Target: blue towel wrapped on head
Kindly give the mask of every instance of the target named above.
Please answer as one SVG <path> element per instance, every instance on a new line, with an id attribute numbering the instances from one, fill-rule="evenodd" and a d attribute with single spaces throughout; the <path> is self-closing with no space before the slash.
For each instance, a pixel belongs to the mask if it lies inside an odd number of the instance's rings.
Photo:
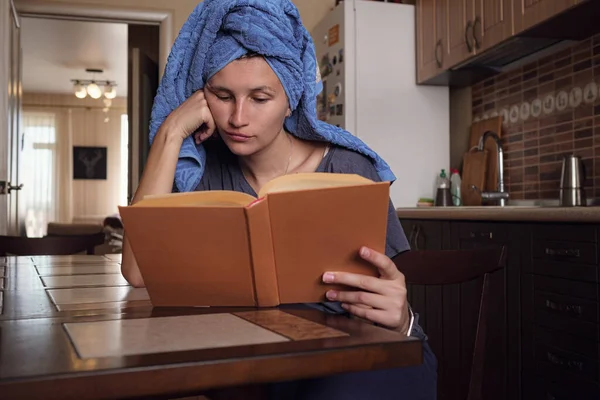
<path id="1" fill-rule="evenodd" d="M 317 96 L 323 88 L 312 38 L 302 23 L 296 6 L 289 0 L 205 0 L 197 6 L 183 26 L 172 48 L 153 106 L 150 124 L 150 144 L 168 115 L 196 91 L 202 89 L 210 78 L 229 63 L 251 51 L 262 55 L 281 81 L 287 95 L 292 114 L 285 120 L 284 127 L 288 132 L 301 139 L 325 141 L 359 152 L 371 159 L 381 179 L 385 181 L 394 181 L 395 177 L 387 163 L 383 160 L 361 140 L 344 130 L 317 119 L 316 112 Z M 184 141 L 181 149 L 175 175 L 175 185 L 180 192 L 193 191 L 198 185 L 204 172 L 206 155 L 202 144 L 197 145 L 191 136 Z"/>

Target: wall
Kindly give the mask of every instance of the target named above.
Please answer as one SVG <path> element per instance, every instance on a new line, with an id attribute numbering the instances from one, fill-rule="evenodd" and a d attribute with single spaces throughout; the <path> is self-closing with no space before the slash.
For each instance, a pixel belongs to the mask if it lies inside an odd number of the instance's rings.
<path id="1" fill-rule="evenodd" d="M 600 35 L 572 47 L 524 66 L 514 71 L 496 76 L 472 87 L 472 112 L 474 121 L 496 114 L 504 115 L 505 174 L 511 198 L 519 199 L 558 198 L 563 154 L 572 153 L 583 158 L 587 173 L 586 190 L 588 197 L 600 196 L 600 98 L 597 84 L 600 80 Z"/>
<path id="2" fill-rule="evenodd" d="M 44 0 L 45 3 L 56 3 L 61 5 L 70 4 L 102 6 L 109 8 L 116 9 L 123 8 L 128 9 L 151 10 L 172 11 L 174 21 L 173 28 L 173 39 L 175 38 L 183 25 L 200 0 L 174 0 L 170 1 L 160 0 Z M 315 26 L 328 10 L 335 6 L 335 0 L 293 0 L 299 11 L 303 22 L 309 31 Z M 15 0 L 16 4 L 29 0 Z"/>
<path id="3" fill-rule="evenodd" d="M 104 106 L 101 99 L 95 100 L 88 98 L 81 100 L 72 95 L 25 93 L 23 101 L 23 111 L 49 111 L 57 114 L 57 143 L 62 147 L 59 167 L 61 179 L 59 203 L 60 207 L 61 222 L 69 222 L 100 218 L 119 212 L 117 207 L 121 202 L 121 177 L 127 174 L 127 165 L 121 165 L 121 115 L 126 113 L 126 98 L 114 98 L 110 110 L 106 115 L 102 110 Z M 107 147 L 107 180 L 72 180 L 72 146 L 96 146 Z M 103 122 L 107 114 L 110 122 Z"/>

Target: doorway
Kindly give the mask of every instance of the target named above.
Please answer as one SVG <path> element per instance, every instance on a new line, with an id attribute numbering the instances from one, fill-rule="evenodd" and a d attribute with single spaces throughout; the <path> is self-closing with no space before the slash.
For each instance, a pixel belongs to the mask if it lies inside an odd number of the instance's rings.
<path id="1" fill-rule="evenodd" d="M 22 54 L 21 133 L 16 134 L 19 181 L 23 186 L 16 211 L 16 222 L 9 233 L 35 237 L 44 236 L 48 222 L 77 223 L 101 223 L 106 218 L 118 213 L 118 206 L 127 204 L 136 188 L 148 150 L 147 142 L 149 119 L 152 102 L 158 85 L 161 50 L 160 24 L 155 22 L 145 23 L 99 20 L 78 16 L 43 15 L 31 13 L 19 16 Z"/>

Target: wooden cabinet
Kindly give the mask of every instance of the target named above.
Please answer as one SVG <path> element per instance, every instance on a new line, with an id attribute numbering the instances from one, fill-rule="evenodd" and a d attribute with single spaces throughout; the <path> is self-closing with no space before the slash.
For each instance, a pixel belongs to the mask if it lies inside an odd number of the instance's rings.
<path id="1" fill-rule="evenodd" d="M 423 1 L 418 1 L 416 6 L 417 52 L 417 81 L 424 82 L 439 74 L 444 69 L 444 55 L 445 49 L 443 40 L 446 23 L 446 10 L 447 0 L 427 0 Z"/>
<path id="2" fill-rule="evenodd" d="M 505 269 L 493 277 L 492 285 L 502 285 L 504 296 L 493 313 L 496 317 L 488 342 L 493 344 L 486 353 L 488 369 L 484 381 L 484 399 L 600 399 L 600 224 L 572 224 L 520 223 L 438 220 L 420 220 L 402 219 L 402 224 L 413 249 L 466 249 L 505 246 L 507 253 Z M 465 363 L 473 349 L 474 337 L 465 336 L 477 322 L 480 291 L 476 282 L 469 282 L 450 288 L 408 286 L 408 299 L 414 310 L 419 313 L 420 322 L 429 338 L 430 344 L 438 359 L 438 397 L 442 400 L 466 399 L 467 381 L 470 366 Z"/>
<path id="3" fill-rule="evenodd" d="M 522 314 L 523 318 L 522 365 L 523 398 L 561 398 L 600 399 L 600 313 L 599 282 L 598 237 L 595 225 L 537 224 L 532 228 L 527 257 L 528 261 L 524 266 L 522 277 Z"/>
<path id="4" fill-rule="evenodd" d="M 449 245 L 449 223 L 445 223 L 438 221 L 426 221 L 402 220 L 401 224 L 409 243 L 411 249 L 416 250 L 441 250 L 445 248 Z"/>
<path id="5" fill-rule="evenodd" d="M 478 53 L 488 50 L 512 36 L 513 32 L 513 2 L 517 0 L 481 0 L 476 2 L 475 18 L 473 26 L 475 47 Z M 528 1 L 536 1 L 534 0 L 525 0 Z"/>
<path id="6" fill-rule="evenodd" d="M 417 57 L 418 61 L 417 72 L 418 83 L 423 83 L 431 80 L 445 71 L 477 54 L 494 46 L 512 35 L 512 0 L 421 0 L 416 2 L 417 33 Z"/>
<path id="7" fill-rule="evenodd" d="M 445 38 L 446 50 L 444 57 L 445 62 L 444 67 L 448 68 L 461 62 L 473 55 L 476 51 L 474 38 L 475 12 L 475 0 L 447 0 L 448 3 L 446 21 L 447 19 L 447 38 Z"/>
<path id="8" fill-rule="evenodd" d="M 573 6 L 581 0 L 512 0 L 514 16 L 514 32 L 519 33 L 555 16 Z M 482 0 L 485 3 L 489 0 Z"/>
<path id="9" fill-rule="evenodd" d="M 452 73 L 457 77 L 464 75 L 464 71 L 449 71 L 477 56 L 487 57 L 483 53 L 490 51 L 514 36 L 551 19 L 574 6 L 596 0 L 416 0 L 417 56 L 417 83 L 422 84 L 446 84 L 453 80 Z M 476 81 L 476 73 L 472 72 Z M 509 52 L 508 48 L 502 51 Z"/>

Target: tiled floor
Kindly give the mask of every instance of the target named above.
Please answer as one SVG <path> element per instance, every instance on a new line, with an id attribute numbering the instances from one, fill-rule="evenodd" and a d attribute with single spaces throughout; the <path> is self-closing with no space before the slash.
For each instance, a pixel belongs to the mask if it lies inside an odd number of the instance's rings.
<path id="1" fill-rule="evenodd" d="M 230 314 L 219 314 L 197 315 L 90 322 L 84 323 L 66 323 L 65 327 L 80 357 L 87 358 L 136 355 L 178 351 L 186 351 L 207 348 L 214 348 L 265 343 L 287 342 L 289 339 Z"/>

